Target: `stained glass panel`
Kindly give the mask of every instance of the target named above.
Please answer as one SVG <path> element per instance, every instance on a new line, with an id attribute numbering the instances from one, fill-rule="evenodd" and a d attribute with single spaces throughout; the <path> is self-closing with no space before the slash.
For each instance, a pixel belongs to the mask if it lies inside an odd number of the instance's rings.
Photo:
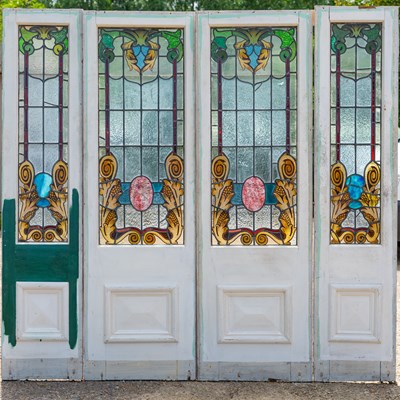
<path id="1" fill-rule="evenodd" d="M 68 73 L 68 28 L 52 26 L 19 26 L 19 174 L 19 201 L 18 240 L 22 242 L 68 242 Z"/>
<path id="2" fill-rule="evenodd" d="M 380 181 L 381 177 L 380 166 L 380 146 L 381 126 L 380 122 L 381 102 L 381 88 L 382 24 L 331 24 L 331 244 L 380 244 Z"/>
<path id="3" fill-rule="evenodd" d="M 296 117 L 297 102 L 296 95 L 297 76 L 296 69 L 296 28 L 282 27 L 264 27 L 260 28 L 233 28 L 211 29 L 211 96 L 212 186 L 211 195 L 212 245 L 296 245 L 296 202 L 296 142 L 297 138 Z"/>
<path id="4" fill-rule="evenodd" d="M 182 29 L 116 29 L 99 29 L 99 200 L 100 244 L 116 245 L 121 244 L 183 244 L 184 232 L 184 175 L 183 152 L 184 146 L 183 33 Z"/>

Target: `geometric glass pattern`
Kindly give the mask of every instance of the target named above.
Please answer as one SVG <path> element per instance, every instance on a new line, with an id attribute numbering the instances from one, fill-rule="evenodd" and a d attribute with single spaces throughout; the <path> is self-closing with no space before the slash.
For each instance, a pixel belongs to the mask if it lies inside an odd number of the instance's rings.
<path id="1" fill-rule="evenodd" d="M 19 199 L 18 242 L 68 242 L 68 80 L 68 28 L 52 26 L 19 26 L 19 33 L 19 147 Z"/>
<path id="2" fill-rule="evenodd" d="M 331 31 L 331 228 L 330 243 L 335 244 L 380 244 L 380 217 L 381 213 L 380 202 L 380 187 L 381 173 L 380 168 L 381 118 L 381 92 L 382 24 L 353 23 L 349 24 L 331 24 Z"/>
<path id="3" fill-rule="evenodd" d="M 99 243 L 108 245 L 173 244 L 183 244 L 184 212 L 184 169 L 183 159 L 184 137 L 183 98 L 184 88 L 183 65 L 183 29 L 156 29 L 100 28 L 99 33 L 99 74 L 98 78 L 99 100 Z"/>
<path id="4" fill-rule="evenodd" d="M 296 27 L 261 27 L 257 28 L 220 28 L 211 30 L 211 134 L 212 154 L 211 177 L 212 181 L 211 196 L 212 245 L 293 245 L 297 243 L 296 232 L 297 228 L 296 181 L 297 176 L 296 153 L 297 131 L 296 117 L 297 103 L 296 91 L 297 83 L 297 58 Z"/>

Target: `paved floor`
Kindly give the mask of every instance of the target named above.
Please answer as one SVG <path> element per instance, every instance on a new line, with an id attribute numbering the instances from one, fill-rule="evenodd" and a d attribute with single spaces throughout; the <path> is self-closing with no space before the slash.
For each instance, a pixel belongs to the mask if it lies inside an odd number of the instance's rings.
<path id="1" fill-rule="evenodd" d="M 316 383 L 310 384 L 250 382 L 120 382 L 0 382 L 0 400 L 43 400 L 85 400 L 92 399 L 101 400 L 105 399 L 126 400 L 233 400 L 292 400 L 305 399 L 366 400 L 370 399 L 385 400 L 400 399 L 400 387 L 394 384 L 360 383 L 332 383 L 326 384 Z M 400 312 L 397 317 L 399 328 L 397 342 L 397 379 L 400 383 Z M 398 310 L 400 311 L 400 285 L 398 285 Z M 400 273 L 398 269 L 398 282 L 400 282 Z"/>

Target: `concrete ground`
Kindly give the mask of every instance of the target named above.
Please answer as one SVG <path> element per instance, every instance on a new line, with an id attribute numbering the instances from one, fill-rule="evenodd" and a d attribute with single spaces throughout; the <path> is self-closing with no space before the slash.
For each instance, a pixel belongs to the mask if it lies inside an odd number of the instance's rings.
<path id="1" fill-rule="evenodd" d="M 74 382 L 59 382 L 5 381 L 0 383 L 0 400 L 85 400 L 92 399 L 101 400 L 105 399 L 126 400 L 236 400 L 293 400 L 304 399 L 367 400 L 371 399 L 382 400 L 400 399 L 400 387 L 395 384 L 363 383 L 293 383 L 277 382 L 273 383 L 265 382 L 172 382 L 144 381 Z M 397 355 L 397 381 L 400 382 L 400 313 L 398 311 Z M 400 311 L 400 284 L 398 285 L 398 310 Z M 400 282 L 399 264 L 398 269 L 398 282 Z"/>

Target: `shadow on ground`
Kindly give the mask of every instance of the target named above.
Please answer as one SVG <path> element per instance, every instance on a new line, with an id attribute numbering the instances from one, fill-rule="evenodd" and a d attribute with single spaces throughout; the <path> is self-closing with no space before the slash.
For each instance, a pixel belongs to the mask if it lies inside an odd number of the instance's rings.
<path id="1" fill-rule="evenodd" d="M 327 384 L 317 383 L 310 384 L 251 382 L 125 382 L 14 382 L 1 382 L 1 400 L 47 399 L 64 400 L 108 399 L 123 400 L 218 400 L 259 400 L 272 399 L 276 400 L 309 399 L 361 400 L 372 399 L 387 400 L 400 399 L 400 387 L 394 384 L 334 383 Z"/>

